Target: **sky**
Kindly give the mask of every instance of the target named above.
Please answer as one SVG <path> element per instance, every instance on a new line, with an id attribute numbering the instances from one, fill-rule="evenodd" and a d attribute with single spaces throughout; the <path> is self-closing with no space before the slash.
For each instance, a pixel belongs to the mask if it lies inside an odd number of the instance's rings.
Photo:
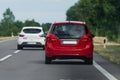
<path id="1" fill-rule="evenodd" d="M 6 10 L 7 8 L 11 8 L 10 9 L 13 13 L 15 17 L 15 20 L 23 21 L 24 22 L 26 20 L 30 20 L 34 19 L 36 21 L 40 23 L 51 23 L 57 21 L 65 21 L 66 19 L 66 11 L 77 2 L 79 1 L 77 0 L 0 0 L 0 22 L 2 18 L 3 20 L 3 14 Z"/>

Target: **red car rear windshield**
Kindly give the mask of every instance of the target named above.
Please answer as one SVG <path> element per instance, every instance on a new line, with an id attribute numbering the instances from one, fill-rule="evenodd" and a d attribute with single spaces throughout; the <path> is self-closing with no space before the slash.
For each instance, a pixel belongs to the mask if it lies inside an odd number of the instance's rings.
<path id="1" fill-rule="evenodd" d="M 84 35 L 85 35 L 87 31 L 86 32 L 86 27 L 84 25 L 76 24 L 56 24 L 54 25 L 53 26 L 52 33 L 59 37 L 61 39 L 71 39 L 76 38 L 74 39 L 79 38 Z"/>

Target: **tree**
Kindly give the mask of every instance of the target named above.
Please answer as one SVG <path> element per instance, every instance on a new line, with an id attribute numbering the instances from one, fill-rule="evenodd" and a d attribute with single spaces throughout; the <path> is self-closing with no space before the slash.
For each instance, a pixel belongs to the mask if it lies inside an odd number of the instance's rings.
<path id="1" fill-rule="evenodd" d="M 7 10 L 3 13 L 3 17 L 4 17 L 2 21 L 2 23 L 6 23 L 13 24 L 15 21 L 15 17 L 13 13 L 10 9 L 9 7 L 8 9 L 5 9 Z"/>
<path id="2" fill-rule="evenodd" d="M 72 8 L 71 6 L 69 10 L 67 10 L 66 16 L 67 14 L 67 19 L 65 20 L 69 20 L 67 21 L 72 20 L 76 20 L 77 22 L 78 18 L 77 15 L 76 6 L 72 6 Z"/>
<path id="3" fill-rule="evenodd" d="M 10 36 L 12 32 L 10 31 L 12 31 L 12 27 L 15 21 L 15 17 L 13 13 L 10 9 L 11 8 L 7 8 L 5 12 L 3 14 L 3 19 L 1 21 L 1 27 L 0 32 L 1 34 L 0 35 L 3 36 Z"/>
<path id="4" fill-rule="evenodd" d="M 31 20 L 26 20 L 25 22 L 19 21 L 20 20 L 15 21 L 15 17 L 13 13 L 10 9 L 11 8 L 7 8 L 5 12 L 3 14 L 3 18 L 0 23 L 0 36 L 11 36 L 12 32 L 16 37 L 17 34 L 18 36 L 18 34 L 24 25 L 25 26 L 40 26 L 40 24 L 33 19 Z"/>
<path id="5" fill-rule="evenodd" d="M 44 32 L 47 32 L 49 29 L 51 25 L 51 23 L 43 23 L 42 25 Z"/>
<path id="6" fill-rule="evenodd" d="M 119 37 L 120 23 L 119 24 L 120 20 L 120 14 L 119 16 L 120 12 L 120 1 L 118 0 L 79 0 L 77 3 L 68 9 L 66 15 L 67 15 L 67 19 L 74 20 L 83 21 L 88 22 L 86 23 L 90 26 L 88 26 L 90 29 L 94 34 L 97 33 L 98 33 L 98 36 L 105 36 L 105 33 L 109 40 L 112 40 L 117 41 L 118 37 Z"/>
<path id="7" fill-rule="evenodd" d="M 24 26 L 40 26 L 40 24 L 33 19 L 31 20 L 26 20 L 23 25 Z"/>
<path id="8" fill-rule="evenodd" d="M 23 26 L 23 22 L 18 20 L 15 22 L 14 23 L 13 28 L 14 26 L 13 31 L 14 35 L 18 35 L 18 34 L 21 30 Z"/>

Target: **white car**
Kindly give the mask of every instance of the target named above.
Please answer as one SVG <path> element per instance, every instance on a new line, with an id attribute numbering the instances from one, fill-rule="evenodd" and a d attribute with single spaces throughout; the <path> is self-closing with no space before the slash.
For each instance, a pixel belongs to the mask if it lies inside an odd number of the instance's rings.
<path id="1" fill-rule="evenodd" d="M 18 44 L 17 45 L 17 49 L 23 49 L 23 47 L 42 47 L 44 50 L 45 40 L 44 33 L 42 27 L 28 26 L 24 27 L 23 27 L 20 33 L 19 33 L 17 42 Z"/>

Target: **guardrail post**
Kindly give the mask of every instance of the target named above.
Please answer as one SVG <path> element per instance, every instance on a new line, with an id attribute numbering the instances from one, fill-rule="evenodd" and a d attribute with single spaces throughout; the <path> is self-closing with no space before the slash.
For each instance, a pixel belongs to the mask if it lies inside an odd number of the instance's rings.
<path id="1" fill-rule="evenodd" d="M 106 48 L 106 37 L 105 36 L 103 41 L 104 43 L 103 48 Z"/>
<path id="2" fill-rule="evenodd" d="M 13 32 L 11 33 L 11 37 L 14 37 Z"/>

